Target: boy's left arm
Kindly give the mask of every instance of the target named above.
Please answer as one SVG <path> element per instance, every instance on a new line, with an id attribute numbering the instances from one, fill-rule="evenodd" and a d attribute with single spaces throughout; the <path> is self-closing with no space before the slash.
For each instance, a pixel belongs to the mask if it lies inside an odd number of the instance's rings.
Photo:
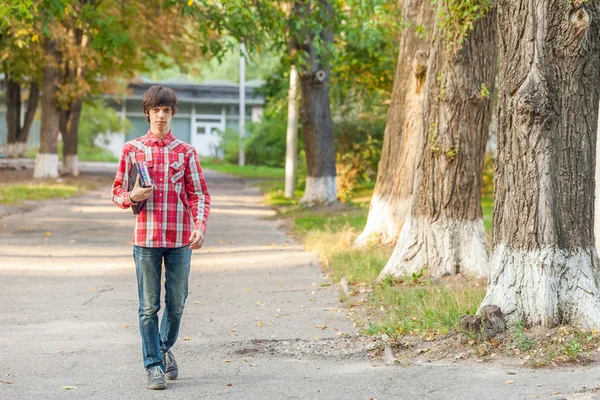
<path id="1" fill-rule="evenodd" d="M 188 153 L 188 164 L 185 170 L 185 188 L 191 213 L 194 221 L 194 229 L 190 237 L 190 249 L 196 249 L 201 248 L 203 244 L 206 232 L 206 224 L 210 211 L 210 205 L 211 199 L 196 151 L 192 148 Z"/>

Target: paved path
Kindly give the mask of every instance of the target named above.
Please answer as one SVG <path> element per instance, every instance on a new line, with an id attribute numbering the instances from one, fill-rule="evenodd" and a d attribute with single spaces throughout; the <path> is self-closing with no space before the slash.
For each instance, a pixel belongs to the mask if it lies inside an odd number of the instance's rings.
<path id="1" fill-rule="evenodd" d="M 270 210 L 260 205 L 260 193 L 238 179 L 207 172 L 214 203 L 205 248 L 193 254 L 189 296 L 178 342 L 174 349 L 180 366 L 180 379 L 161 392 L 146 390 L 137 323 L 137 297 L 131 242 L 133 215 L 110 204 L 108 188 L 77 198 L 51 202 L 32 212 L 0 218 L 0 399 L 323 399 L 479 399 L 586 398 L 593 398 L 593 393 L 573 394 L 600 384 L 600 367 L 550 370 L 509 369 L 517 375 L 508 375 L 506 369 L 492 365 L 463 365 L 458 363 L 418 364 L 411 367 L 384 366 L 381 360 L 369 360 L 366 350 L 373 342 L 359 337 L 338 301 L 338 288 L 320 285 L 325 282 L 314 255 L 305 252 L 279 228 Z"/>

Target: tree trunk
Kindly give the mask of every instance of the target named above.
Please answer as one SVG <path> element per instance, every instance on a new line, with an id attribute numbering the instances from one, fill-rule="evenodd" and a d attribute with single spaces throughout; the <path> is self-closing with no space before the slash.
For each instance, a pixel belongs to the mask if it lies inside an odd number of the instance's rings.
<path id="1" fill-rule="evenodd" d="M 61 131 L 63 135 L 63 164 L 62 175 L 79 176 L 78 151 L 78 128 L 80 120 L 82 107 L 82 99 L 79 99 L 70 104 L 69 110 L 61 114 Z M 64 114 L 64 130 L 62 120 Z"/>
<path id="2" fill-rule="evenodd" d="M 31 82 L 29 90 L 29 96 L 27 102 L 27 109 L 25 113 L 23 125 L 17 138 L 17 142 L 15 152 L 18 157 L 23 157 L 27 149 L 27 142 L 37 109 L 39 100 L 39 88 L 37 82 Z"/>
<path id="3" fill-rule="evenodd" d="M 594 173 L 600 73 L 600 3 L 591 1 L 525 0 L 501 0 L 499 4 L 499 29 L 503 32 L 500 47 L 498 147 L 495 181 L 494 225 L 488 291 L 482 305 L 494 304 L 500 307 L 510 324 L 520 320 L 532 325 L 570 324 L 592 329 L 600 329 L 599 261 L 594 244 L 593 224 L 594 216 Z"/>
<path id="4" fill-rule="evenodd" d="M 300 111 L 308 174 L 306 180 L 305 191 L 300 203 L 309 204 L 315 204 L 332 203 L 337 201 L 336 173 L 335 162 L 335 151 L 333 141 L 333 133 L 329 99 L 330 65 L 329 54 L 318 53 L 312 40 L 304 40 L 302 45 L 308 56 L 308 64 L 302 68 L 300 75 L 300 85 L 302 96 Z M 330 26 L 325 26 L 320 34 L 323 45 L 322 49 L 333 44 L 333 33 Z M 318 0 L 322 15 L 332 17 L 327 21 L 322 21 L 323 25 L 328 25 L 332 18 L 333 12 L 332 5 L 325 0 Z"/>
<path id="5" fill-rule="evenodd" d="M 59 79 L 57 42 L 55 40 L 47 39 L 44 48 L 47 59 L 43 69 L 43 87 L 41 128 L 40 137 L 40 147 L 36 159 L 34 174 L 34 178 L 54 178 L 58 177 L 58 165 L 57 140 L 59 129 L 59 110 L 56 95 L 58 88 Z"/>
<path id="6" fill-rule="evenodd" d="M 293 198 L 295 190 L 297 174 L 297 158 L 298 122 L 298 102 L 297 98 L 298 74 L 295 66 L 292 65 L 290 73 L 290 87 L 288 95 L 288 107 L 287 124 L 286 147 L 285 180 L 284 194 L 286 198 Z"/>
<path id="7" fill-rule="evenodd" d="M 404 29 L 400 40 L 399 53 L 395 75 L 391 101 L 387 116 L 382 153 L 378 169 L 378 175 L 372 198 L 366 226 L 356 241 L 355 245 L 364 245 L 373 240 L 387 244 L 396 242 L 405 218 L 410 213 L 410 203 L 413 190 L 413 181 L 416 157 L 422 120 L 421 114 L 430 44 L 434 15 L 430 0 L 409 0 L 404 2 L 402 13 L 404 20 L 412 25 Z M 419 35 L 415 29 L 419 26 L 424 27 L 424 34 Z"/>
<path id="8" fill-rule="evenodd" d="M 423 116 L 410 217 L 405 221 L 394 252 L 380 276 L 400 276 L 418 272 L 426 267 L 430 276 L 437 277 L 462 273 L 466 275 L 487 276 L 487 241 L 482 219 L 481 200 L 481 186 L 484 158 L 493 104 L 491 95 L 494 90 L 497 58 L 496 11 L 493 7 L 486 15 L 475 22 L 474 29 L 457 51 L 445 40 L 437 22 L 434 28 L 423 107 Z M 445 2 L 439 2 L 438 16 Z"/>
<path id="9" fill-rule="evenodd" d="M 17 139 L 20 133 L 21 97 L 21 88 L 19 83 L 12 79 L 9 73 L 6 83 L 6 103 L 7 109 L 6 113 L 7 135 L 7 142 L 5 152 L 7 157 L 16 157 L 16 149 Z"/>

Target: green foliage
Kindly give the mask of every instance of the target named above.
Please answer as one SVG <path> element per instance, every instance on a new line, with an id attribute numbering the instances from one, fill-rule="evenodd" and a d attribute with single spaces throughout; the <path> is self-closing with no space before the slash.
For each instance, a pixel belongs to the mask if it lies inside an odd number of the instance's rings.
<path id="1" fill-rule="evenodd" d="M 87 147 L 96 147 L 95 142 L 100 135 L 118 132 L 125 134 L 131 129 L 131 123 L 127 118 L 124 122 L 114 109 L 107 106 L 105 101 L 101 100 L 92 100 L 83 104 L 78 134 L 80 144 Z"/>
<path id="2" fill-rule="evenodd" d="M 485 83 L 482 83 L 481 86 L 479 93 L 479 97 L 483 100 L 489 98 L 490 94 L 490 93 L 489 89 Z"/>
<path id="3" fill-rule="evenodd" d="M 439 2 L 437 20 L 438 25 L 449 50 L 456 53 L 461 47 L 469 32 L 473 30 L 476 21 L 484 16 L 491 8 L 492 4 L 492 0 L 434 0 L 434 4 Z"/>
<path id="4" fill-rule="evenodd" d="M 381 154 L 385 125 L 384 115 L 377 118 L 343 118 L 334 121 L 333 129 L 336 152 L 336 164 L 339 196 L 344 202 L 348 199 L 358 186 L 375 180 L 379 161 Z"/>

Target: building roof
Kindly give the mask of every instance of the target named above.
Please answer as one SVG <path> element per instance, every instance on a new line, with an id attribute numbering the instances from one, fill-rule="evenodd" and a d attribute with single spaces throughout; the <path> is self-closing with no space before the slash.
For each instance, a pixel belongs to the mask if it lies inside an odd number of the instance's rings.
<path id="1" fill-rule="evenodd" d="M 225 80 L 217 80 L 201 82 L 194 81 L 184 78 L 176 78 L 160 81 L 153 80 L 146 77 L 142 77 L 129 83 L 128 87 L 134 92 L 127 97 L 131 99 L 141 99 L 145 91 L 153 85 L 160 84 L 170 87 L 176 92 L 179 101 L 184 102 L 202 104 L 239 104 L 239 85 L 235 83 Z M 252 80 L 245 83 L 246 104 L 251 105 L 261 105 L 265 103 L 264 96 L 256 90 L 263 85 L 265 81 L 257 80 Z"/>

